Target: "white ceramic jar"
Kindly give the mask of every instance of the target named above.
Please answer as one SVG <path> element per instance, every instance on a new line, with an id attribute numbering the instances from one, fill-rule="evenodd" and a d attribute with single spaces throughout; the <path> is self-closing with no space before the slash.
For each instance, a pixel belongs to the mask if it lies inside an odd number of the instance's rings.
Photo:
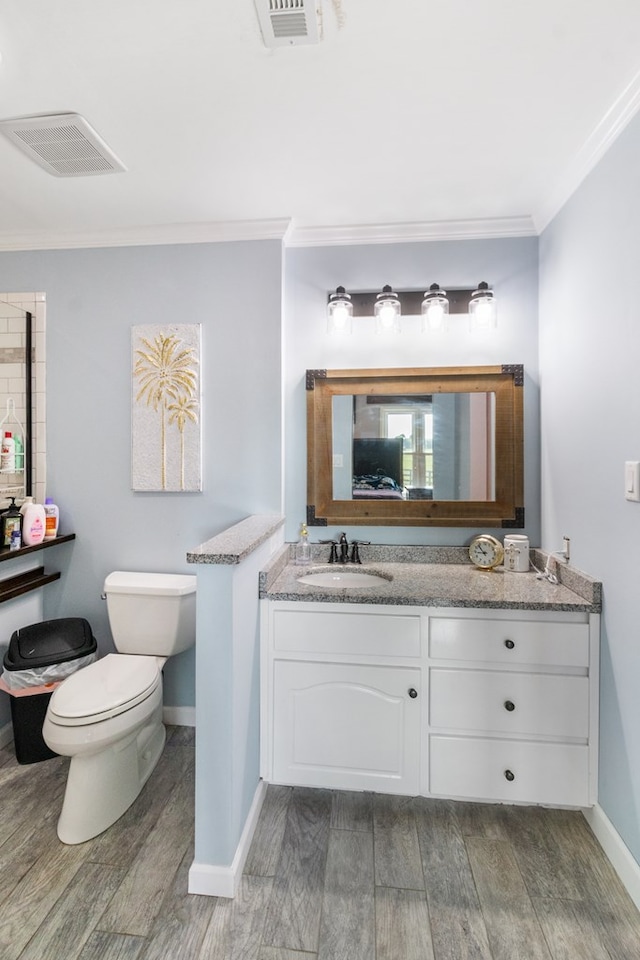
<path id="1" fill-rule="evenodd" d="M 504 570 L 511 572 L 527 572 L 530 566 L 529 545 L 529 540 L 526 535 L 512 534 L 505 536 L 504 542 Z"/>

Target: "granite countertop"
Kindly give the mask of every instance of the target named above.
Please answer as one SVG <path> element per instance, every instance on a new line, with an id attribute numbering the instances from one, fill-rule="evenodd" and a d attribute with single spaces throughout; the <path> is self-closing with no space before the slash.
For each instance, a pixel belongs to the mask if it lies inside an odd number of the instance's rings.
<path id="1" fill-rule="evenodd" d="M 571 582 L 571 587 L 562 581 L 557 584 L 539 578 L 535 572 L 525 573 L 506 572 L 501 568 L 485 572 L 458 558 L 452 562 L 364 562 L 360 565 L 315 563 L 303 568 L 290 562 L 290 549 L 287 545 L 272 561 L 267 569 L 260 574 L 260 597 L 272 600 L 359 603 L 390 605 L 408 605 L 587 612 L 599 613 L 601 606 L 601 584 L 576 569 L 562 571 L 562 576 Z M 392 578 L 384 583 L 367 587 L 337 588 L 299 583 L 298 578 L 312 572 L 330 571 L 335 573 L 343 570 L 375 573 Z"/>

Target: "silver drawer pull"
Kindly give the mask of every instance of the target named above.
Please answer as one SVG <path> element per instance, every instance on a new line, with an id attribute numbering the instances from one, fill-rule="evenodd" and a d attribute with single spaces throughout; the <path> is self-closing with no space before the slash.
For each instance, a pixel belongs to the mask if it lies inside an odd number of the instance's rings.
<path id="1" fill-rule="evenodd" d="M 511 770 L 507 769 L 504 773 L 505 779 L 510 782 L 511 782 L 515 780 L 515 775 Z"/>
<path id="2" fill-rule="evenodd" d="M 510 650 L 514 649 L 515 645 L 514 641 L 510 639 L 506 639 L 504 642 L 505 647 Z"/>
<path id="3" fill-rule="evenodd" d="M 417 698 L 418 694 L 417 690 L 414 688 L 409 688 L 408 693 L 409 697 L 413 699 Z"/>
<path id="4" fill-rule="evenodd" d="M 509 712 L 511 712 L 515 710 L 515 705 L 512 701 L 508 700 L 504 702 L 504 708 Z"/>

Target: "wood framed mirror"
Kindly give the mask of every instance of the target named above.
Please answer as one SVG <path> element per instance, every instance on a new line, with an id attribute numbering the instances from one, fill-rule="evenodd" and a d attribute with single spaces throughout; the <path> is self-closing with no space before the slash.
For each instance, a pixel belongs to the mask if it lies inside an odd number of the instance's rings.
<path id="1" fill-rule="evenodd" d="M 466 367 L 306 371 L 307 411 L 307 524 L 314 526 L 335 524 L 474 526 L 520 528 L 524 527 L 523 404 L 524 367 L 520 365 Z"/>

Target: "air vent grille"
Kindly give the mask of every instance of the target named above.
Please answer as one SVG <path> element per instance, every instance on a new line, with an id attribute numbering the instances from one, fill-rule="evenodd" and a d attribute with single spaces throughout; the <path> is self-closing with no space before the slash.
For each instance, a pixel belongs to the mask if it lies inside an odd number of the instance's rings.
<path id="1" fill-rule="evenodd" d="M 318 24 L 315 6 L 315 0 L 254 0 L 264 40 L 266 46 L 271 47 L 289 45 L 319 43 Z"/>
<path id="2" fill-rule="evenodd" d="M 44 169 L 57 177 L 76 177 L 121 172 L 127 169 L 80 114 L 68 114 L 33 116 L 0 121 L 0 131 Z"/>

